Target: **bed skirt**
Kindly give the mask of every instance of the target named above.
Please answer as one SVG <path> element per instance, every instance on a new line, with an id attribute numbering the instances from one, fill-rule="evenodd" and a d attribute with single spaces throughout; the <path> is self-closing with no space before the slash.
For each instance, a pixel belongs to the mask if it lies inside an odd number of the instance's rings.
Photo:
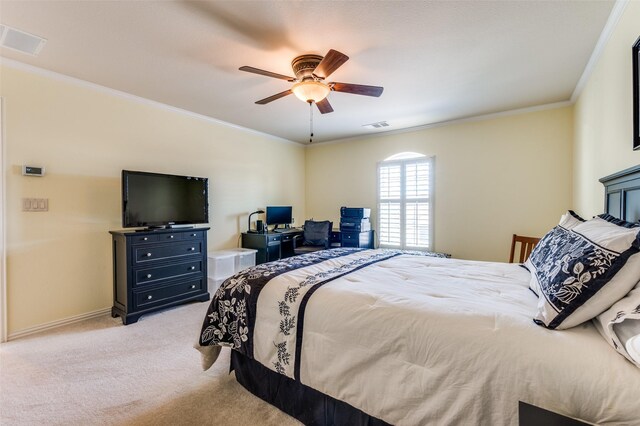
<path id="1" fill-rule="evenodd" d="M 235 371 L 236 379 L 242 386 L 255 395 L 307 425 L 316 425 L 383 426 L 389 424 L 381 420 L 371 416 L 344 402 L 333 398 L 285 376 L 272 371 L 255 361 L 232 349 L 230 371 Z"/>

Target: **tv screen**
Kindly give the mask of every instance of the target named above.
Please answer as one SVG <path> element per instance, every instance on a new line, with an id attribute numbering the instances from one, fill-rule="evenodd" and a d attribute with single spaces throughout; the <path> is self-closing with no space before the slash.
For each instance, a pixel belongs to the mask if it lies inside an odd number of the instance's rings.
<path id="1" fill-rule="evenodd" d="M 287 225 L 292 223 L 292 206 L 266 206 L 266 221 L 267 225 Z"/>
<path id="2" fill-rule="evenodd" d="M 195 224 L 208 223 L 208 178 L 184 176 L 122 170 L 122 189 L 123 227 L 161 227 L 176 224 Z"/>

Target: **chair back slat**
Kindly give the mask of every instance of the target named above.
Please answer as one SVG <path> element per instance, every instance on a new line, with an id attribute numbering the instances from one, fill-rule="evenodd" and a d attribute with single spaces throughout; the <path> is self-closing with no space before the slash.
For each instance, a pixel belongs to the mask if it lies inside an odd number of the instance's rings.
<path id="1" fill-rule="evenodd" d="M 512 243 L 510 252 L 509 263 L 514 263 L 516 245 L 520 243 L 519 259 L 519 263 L 523 263 L 527 260 L 535 246 L 540 240 L 540 238 L 534 237 L 530 237 L 520 236 L 513 233 L 512 239 Z"/>

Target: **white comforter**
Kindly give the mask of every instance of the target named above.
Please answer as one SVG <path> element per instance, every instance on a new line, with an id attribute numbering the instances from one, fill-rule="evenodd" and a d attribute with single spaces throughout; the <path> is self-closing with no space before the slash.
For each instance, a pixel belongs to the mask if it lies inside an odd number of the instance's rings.
<path id="1" fill-rule="evenodd" d="M 363 268 L 321 286 L 309 300 L 305 313 L 300 373 L 301 382 L 391 424 L 406 425 L 517 425 L 518 400 L 598 424 L 640 424 L 640 370 L 615 352 L 589 323 L 565 331 L 552 331 L 533 324 L 537 298 L 528 288 L 530 274 L 518 265 L 402 255 Z M 292 282 L 322 268 L 339 266 L 346 258 L 336 258 L 277 276 L 263 288 L 258 301 L 256 326 L 254 332 L 254 358 L 271 369 L 277 356 L 275 343 L 282 338 L 279 328 L 278 303 L 284 288 Z"/>

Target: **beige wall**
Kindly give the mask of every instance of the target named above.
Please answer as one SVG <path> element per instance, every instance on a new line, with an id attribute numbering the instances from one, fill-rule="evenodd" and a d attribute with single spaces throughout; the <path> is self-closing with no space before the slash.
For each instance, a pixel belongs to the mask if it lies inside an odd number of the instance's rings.
<path id="1" fill-rule="evenodd" d="M 460 123 L 413 132 L 354 140 L 346 142 L 311 146 L 306 150 L 306 209 L 309 217 L 339 221 L 339 208 L 344 205 L 371 207 L 375 226 L 377 162 L 399 152 L 411 151 L 435 157 L 435 250 L 451 253 L 454 257 L 507 262 L 512 233 L 541 236 L 557 223 L 558 218 L 571 206 L 572 146 L 572 106 L 480 121 Z"/>
<path id="2" fill-rule="evenodd" d="M 121 228 L 120 175 L 122 169 L 142 170 L 209 177 L 210 189 L 210 217 L 209 250 L 236 246 L 239 232 L 246 229 L 247 213 L 269 204 L 290 204 L 294 206 L 294 217 L 304 217 L 304 147 L 111 94 L 58 79 L 6 67 L 0 69 L 0 94 L 4 98 L 6 141 L 7 286 L 9 335 L 29 328 L 110 307 L 112 303 L 112 269 L 110 230 Z M 49 212 L 21 212 L 22 197 L 49 198 Z M 46 166 L 46 177 L 23 177 L 20 170 L 23 164 Z M 275 163 L 288 164 L 281 168 L 266 165 Z"/>
<path id="3" fill-rule="evenodd" d="M 575 106 L 574 179 L 574 204 L 577 212 L 586 217 L 601 213 L 604 208 L 604 189 L 597 179 L 640 163 L 640 151 L 632 151 L 633 124 L 631 47 L 640 34 L 640 1 L 630 1 L 627 6 L 594 70 L 577 101 Z"/>

